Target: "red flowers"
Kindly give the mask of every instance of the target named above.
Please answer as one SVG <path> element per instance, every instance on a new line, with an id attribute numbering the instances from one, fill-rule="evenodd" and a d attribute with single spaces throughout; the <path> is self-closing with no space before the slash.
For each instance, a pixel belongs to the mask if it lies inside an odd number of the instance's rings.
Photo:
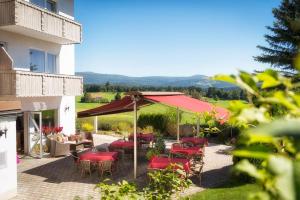
<path id="1" fill-rule="evenodd" d="M 42 129 L 42 133 L 45 135 L 53 134 L 57 134 L 61 132 L 62 132 L 63 128 L 64 127 L 55 127 L 43 126 Z"/>

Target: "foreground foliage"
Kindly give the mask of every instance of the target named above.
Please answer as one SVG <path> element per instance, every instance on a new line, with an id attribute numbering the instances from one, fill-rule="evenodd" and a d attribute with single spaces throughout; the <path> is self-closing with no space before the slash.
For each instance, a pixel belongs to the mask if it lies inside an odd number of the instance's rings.
<path id="1" fill-rule="evenodd" d="M 247 174 L 256 179 L 259 184 L 263 186 L 264 191 L 253 194 L 250 198 L 267 200 L 271 199 L 286 200 L 295 200 L 300 199 L 300 103 L 300 94 L 296 92 L 299 87 L 299 83 L 294 83 L 290 78 L 284 77 L 272 70 L 268 70 L 264 72 L 254 75 L 242 72 L 237 76 L 217 76 L 216 79 L 230 82 L 239 86 L 247 91 L 249 104 L 245 104 L 238 101 L 233 102 L 231 108 L 233 115 L 230 122 L 237 125 L 244 130 L 239 140 L 238 148 L 233 154 L 238 157 L 245 158 L 236 164 L 235 168 L 238 172 Z"/>
<path id="2" fill-rule="evenodd" d="M 171 199 L 171 196 L 175 194 L 178 198 L 178 192 L 182 191 L 190 186 L 191 182 L 190 180 L 185 178 L 185 173 L 180 166 L 171 166 L 165 170 L 156 171 L 150 172 L 148 174 L 150 181 L 148 185 L 141 191 L 138 191 L 136 185 L 123 180 L 123 181 L 116 184 L 110 184 L 106 183 L 107 180 L 101 183 L 96 186 L 100 191 L 101 195 L 101 199 L 106 200 L 119 200 L 123 199 L 132 200 L 164 200 Z M 176 167 L 176 169 L 173 168 Z"/>

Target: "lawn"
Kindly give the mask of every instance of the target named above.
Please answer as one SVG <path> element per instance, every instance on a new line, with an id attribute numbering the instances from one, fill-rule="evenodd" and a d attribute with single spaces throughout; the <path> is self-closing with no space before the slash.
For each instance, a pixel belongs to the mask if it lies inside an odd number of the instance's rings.
<path id="1" fill-rule="evenodd" d="M 255 192 L 259 191 L 259 186 L 258 186 L 254 184 L 239 184 L 234 182 L 230 182 L 221 187 L 209 189 L 203 191 L 195 194 L 189 197 L 190 200 L 241 200 L 246 200 L 250 194 L 252 194 Z"/>

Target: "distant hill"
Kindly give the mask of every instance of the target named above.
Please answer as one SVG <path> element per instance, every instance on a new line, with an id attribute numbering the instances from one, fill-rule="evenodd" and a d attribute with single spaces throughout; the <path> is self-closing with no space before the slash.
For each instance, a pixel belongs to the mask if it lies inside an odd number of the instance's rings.
<path id="1" fill-rule="evenodd" d="M 230 88 L 235 87 L 231 84 L 223 82 L 211 80 L 210 77 L 202 75 L 197 75 L 185 77 L 178 77 L 158 76 L 136 77 L 132 77 L 128 76 L 112 74 L 103 74 L 91 72 L 77 72 L 76 75 L 84 77 L 84 84 L 104 84 L 109 81 L 112 84 L 119 84 L 131 86 L 144 86 L 165 87 L 169 86 L 178 87 L 188 87 L 192 86 L 204 88 L 212 87 L 221 88 Z"/>

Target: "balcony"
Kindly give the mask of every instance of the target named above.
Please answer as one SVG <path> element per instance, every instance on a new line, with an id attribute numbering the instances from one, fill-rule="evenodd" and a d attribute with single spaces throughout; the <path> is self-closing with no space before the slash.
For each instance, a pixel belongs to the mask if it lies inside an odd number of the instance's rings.
<path id="1" fill-rule="evenodd" d="M 33 72 L 29 71 L 15 70 L 13 68 L 13 61 L 9 55 L 4 48 L 5 47 L 0 47 L 0 96 L 9 97 L 33 97 L 56 96 L 80 96 L 83 92 L 83 78 L 78 76 L 56 74 L 38 73 Z"/>
<path id="2" fill-rule="evenodd" d="M 82 25 L 72 20 L 57 14 L 41 8 L 23 0 L 0 0 L 0 29 L 36 38 L 43 40 L 60 44 L 69 44 L 80 43 L 82 40 Z"/>
<path id="3" fill-rule="evenodd" d="M 10 70 L 12 71 L 0 71 L 0 96 L 26 97 L 32 97 L 55 96 L 76 96 L 81 95 L 83 90 L 82 85 L 83 85 L 83 81 L 82 77 L 66 75 L 47 74 L 22 71 Z"/>

